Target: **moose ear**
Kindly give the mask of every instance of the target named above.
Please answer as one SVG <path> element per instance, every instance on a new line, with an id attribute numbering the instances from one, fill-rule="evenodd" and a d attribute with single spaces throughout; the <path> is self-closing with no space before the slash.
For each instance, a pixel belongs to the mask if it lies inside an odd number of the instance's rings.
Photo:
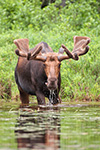
<path id="1" fill-rule="evenodd" d="M 19 51 L 28 52 L 29 52 L 29 40 L 27 39 L 16 39 L 15 38 L 14 43 L 17 47 Z"/>
<path id="2" fill-rule="evenodd" d="M 64 48 L 62 47 L 60 48 L 58 53 L 61 54 L 65 53 L 64 52 Z"/>

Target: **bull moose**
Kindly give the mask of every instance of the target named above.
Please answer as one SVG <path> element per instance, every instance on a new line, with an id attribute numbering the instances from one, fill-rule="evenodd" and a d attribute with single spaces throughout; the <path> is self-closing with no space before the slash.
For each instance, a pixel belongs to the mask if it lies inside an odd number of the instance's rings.
<path id="1" fill-rule="evenodd" d="M 65 45 L 62 44 L 60 49 L 58 53 L 54 52 L 51 47 L 49 47 L 47 43 L 43 42 L 40 43 L 36 45 L 33 49 L 29 49 L 29 40 L 27 39 L 15 39 L 14 42 L 17 47 L 17 50 L 15 50 L 15 53 L 19 56 L 17 64 L 15 71 L 15 79 L 18 86 L 19 91 L 20 95 L 20 99 L 23 105 L 24 104 L 29 104 L 29 95 L 36 95 L 37 99 L 39 105 L 45 105 L 45 97 L 47 97 L 48 98 L 50 103 L 54 105 L 54 104 L 61 103 L 61 100 L 59 94 L 60 89 L 61 85 L 61 80 L 60 69 L 61 61 L 65 60 L 66 59 L 72 59 L 77 60 L 80 58 L 78 57 L 85 54 L 88 52 L 89 48 L 88 44 L 90 43 L 90 38 L 88 37 L 78 36 L 74 36 L 74 47 L 72 52 L 71 52 L 67 49 Z M 63 54 L 65 51 L 66 55 Z"/>

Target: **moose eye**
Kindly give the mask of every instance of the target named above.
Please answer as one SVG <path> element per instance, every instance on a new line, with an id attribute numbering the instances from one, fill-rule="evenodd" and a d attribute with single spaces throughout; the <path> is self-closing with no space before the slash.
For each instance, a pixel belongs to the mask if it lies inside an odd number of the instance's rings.
<path id="1" fill-rule="evenodd" d="M 43 63 L 44 69 L 46 67 L 45 63 L 44 65 Z"/>
<path id="2" fill-rule="evenodd" d="M 61 64 L 60 65 L 59 63 L 58 68 L 60 68 Z"/>

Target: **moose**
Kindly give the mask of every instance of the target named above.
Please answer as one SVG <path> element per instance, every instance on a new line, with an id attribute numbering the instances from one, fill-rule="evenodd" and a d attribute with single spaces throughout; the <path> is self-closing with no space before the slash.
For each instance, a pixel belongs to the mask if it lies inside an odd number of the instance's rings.
<path id="1" fill-rule="evenodd" d="M 19 56 L 18 59 L 17 65 L 15 69 L 15 80 L 17 84 L 20 95 L 20 99 L 22 103 L 23 104 L 28 105 L 29 103 L 29 95 L 35 95 L 37 98 L 38 105 L 44 105 L 46 104 L 45 99 L 46 96 L 48 98 L 50 103 L 54 105 L 55 104 L 61 103 L 61 99 L 59 95 L 61 84 L 61 78 L 60 69 L 61 61 L 68 59 L 78 60 L 80 58 L 78 57 L 85 54 L 88 52 L 89 48 L 88 44 L 90 43 L 90 38 L 85 36 L 75 36 L 73 37 L 74 41 L 74 47 L 71 53 L 63 43 L 61 46 L 58 53 L 54 52 L 50 46 L 47 43 L 43 42 L 40 43 L 35 46 L 34 48 L 30 49 L 29 48 L 29 40 L 27 39 L 16 39 L 15 38 L 14 43 L 17 47 L 17 50 L 16 48 L 15 53 Z M 66 53 L 64 56 L 64 52 Z"/>

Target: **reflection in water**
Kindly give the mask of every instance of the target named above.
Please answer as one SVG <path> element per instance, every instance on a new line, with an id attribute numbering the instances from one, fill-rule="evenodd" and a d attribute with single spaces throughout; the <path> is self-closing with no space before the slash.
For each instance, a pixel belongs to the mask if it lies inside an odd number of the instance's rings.
<path id="1" fill-rule="evenodd" d="M 9 105 L 9 107 L 5 106 L 5 107 L 0 106 L 0 150 L 54 150 L 95 150 L 100 150 L 100 105 L 96 106 L 95 105 L 89 106 L 79 105 L 67 105 L 63 106 L 61 103 L 61 105 L 51 109 L 46 107 L 44 109 L 36 108 L 30 108 L 12 109 L 13 107 Z"/>
<path id="2" fill-rule="evenodd" d="M 17 121 L 15 132 L 16 133 L 16 137 L 18 145 L 18 149 L 23 149 L 21 148 L 28 149 L 35 149 L 43 150 L 41 149 L 50 150 L 58 150 L 60 147 L 60 135 L 59 137 L 60 127 L 59 110 L 55 110 L 51 109 L 47 110 L 42 109 L 36 110 L 35 108 L 35 110 L 31 108 L 32 109 L 27 108 L 29 109 L 21 109 L 21 113 L 19 118 Z"/>

